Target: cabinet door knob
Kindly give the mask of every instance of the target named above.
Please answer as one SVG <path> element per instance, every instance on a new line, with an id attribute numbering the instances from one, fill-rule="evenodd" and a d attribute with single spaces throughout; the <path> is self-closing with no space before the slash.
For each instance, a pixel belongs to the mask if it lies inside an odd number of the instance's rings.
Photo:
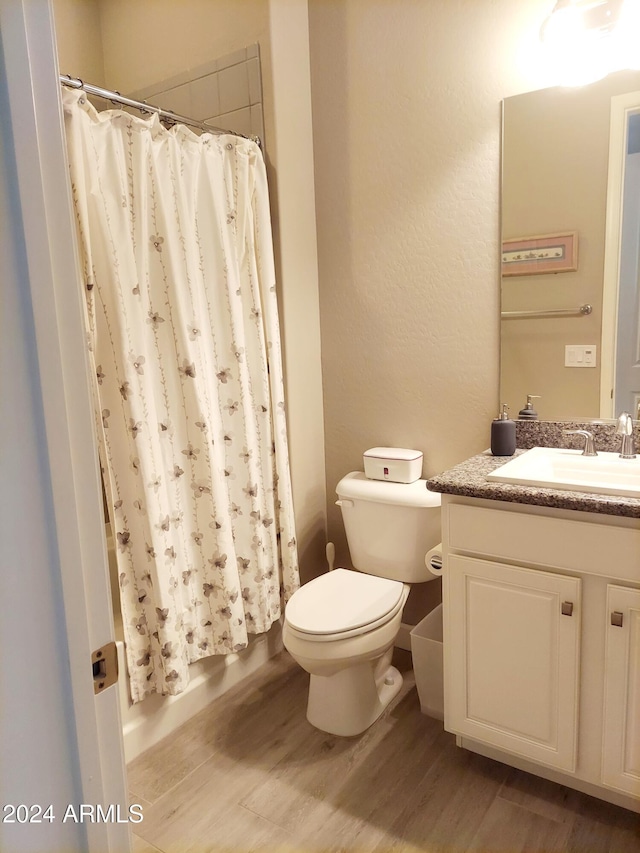
<path id="1" fill-rule="evenodd" d="M 611 614 L 611 625 L 617 627 L 623 627 L 623 613 L 618 611 L 613 611 Z"/>
<path id="2" fill-rule="evenodd" d="M 573 612 L 573 606 L 574 608 L 573 602 L 566 601 L 561 604 L 561 611 L 562 615 L 572 616 Z"/>

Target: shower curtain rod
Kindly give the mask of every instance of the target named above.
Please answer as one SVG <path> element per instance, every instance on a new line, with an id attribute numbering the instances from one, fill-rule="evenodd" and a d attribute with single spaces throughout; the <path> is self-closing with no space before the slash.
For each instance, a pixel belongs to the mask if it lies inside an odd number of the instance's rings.
<path id="1" fill-rule="evenodd" d="M 219 135 L 228 134 L 255 141 L 261 148 L 261 142 L 258 137 L 245 135 L 241 133 L 212 126 L 201 121 L 195 120 L 144 102 L 125 97 L 118 92 L 105 89 L 85 82 L 79 78 L 74 78 L 69 75 L 58 75 L 61 84 L 70 88 L 81 89 L 87 93 L 109 101 L 134 108 L 142 112 L 155 113 L 162 119 L 195 127 L 207 132 Z"/>

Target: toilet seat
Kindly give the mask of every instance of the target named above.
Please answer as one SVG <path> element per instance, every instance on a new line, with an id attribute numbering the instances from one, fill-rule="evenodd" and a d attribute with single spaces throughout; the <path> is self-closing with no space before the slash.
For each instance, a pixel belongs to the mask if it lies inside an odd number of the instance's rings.
<path id="1" fill-rule="evenodd" d="M 372 631 L 392 620 L 402 610 L 408 590 L 402 582 L 339 568 L 321 576 L 306 584 L 294 593 L 286 607 L 285 618 L 289 629 L 300 637 L 312 642 L 334 641 L 356 636 Z"/>

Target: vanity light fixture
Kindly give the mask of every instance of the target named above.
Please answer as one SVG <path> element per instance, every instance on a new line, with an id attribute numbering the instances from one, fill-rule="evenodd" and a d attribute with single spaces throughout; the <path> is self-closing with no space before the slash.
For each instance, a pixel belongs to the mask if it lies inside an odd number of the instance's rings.
<path id="1" fill-rule="evenodd" d="M 625 0 L 557 0 L 551 13 L 544 25 L 543 39 L 553 35 L 554 28 L 558 27 L 564 33 L 587 30 L 597 32 L 602 35 L 609 33 L 616 27 Z"/>
<path id="2" fill-rule="evenodd" d="M 541 28 L 541 39 L 548 54 L 548 61 L 554 66 L 558 83 L 566 85 L 580 85 L 600 79 L 613 71 L 640 67 L 640 0 L 558 0 Z"/>

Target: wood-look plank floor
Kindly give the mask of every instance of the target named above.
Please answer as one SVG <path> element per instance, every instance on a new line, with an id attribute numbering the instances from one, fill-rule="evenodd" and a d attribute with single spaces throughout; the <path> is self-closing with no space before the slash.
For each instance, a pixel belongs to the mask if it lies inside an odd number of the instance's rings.
<path id="1" fill-rule="evenodd" d="M 442 724 L 421 714 L 411 671 L 406 671 L 402 692 L 373 727 L 357 738 L 339 738 L 317 731 L 305 720 L 308 677 L 285 652 L 128 766 L 130 801 L 143 804 L 144 820 L 135 826 L 134 853 L 331 853 L 392 853 L 464 853 L 640 853 L 640 816 L 455 747 L 454 737 L 443 730 Z"/>

